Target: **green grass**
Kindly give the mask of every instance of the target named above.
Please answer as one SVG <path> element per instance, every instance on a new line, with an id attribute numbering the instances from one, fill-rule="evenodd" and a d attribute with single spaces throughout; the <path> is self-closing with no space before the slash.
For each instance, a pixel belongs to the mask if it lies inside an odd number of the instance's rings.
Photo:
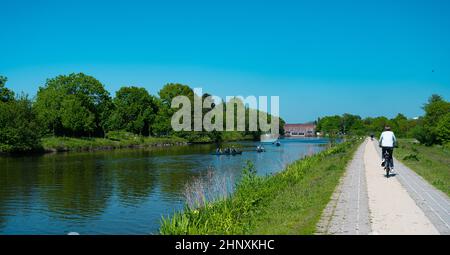
<path id="1" fill-rule="evenodd" d="M 187 142 L 185 139 L 174 137 L 161 138 L 155 137 L 145 137 L 127 133 L 121 133 L 108 136 L 105 138 L 81 138 L 59 137 L 48 137 L 42 139 L 42 146 L 45 151 L 79 151 L 100 150 L 124 148 L 137 147 L 147 147 L 165 145 L 170 145 L 183 144 Z"/>
<path id="2" fill-rule="evenodd" d="M 249 140 L 254 140 L 254 137 L 251 135 L 245 135 L 241 132 L 237 131 L 229 131 L 225 132 L 221 133 L 222 142 L 231 142 Z M 211 137 L 203 135 L 199 135 L 192 137 L 188 138 L 188 140 L 192 143 L 215 143 L 215 142 Z"/>
<path id="3" fill-rule="evenodd" d="M 241 133 L 243 132 L 234 131 L 231 131 L 227 132 L 223 132 L 222 134 L 222 138 L 224 142 L 229 142 L 247 140 L 252 140 L 255 138 L 251 135 L 245 135 Z"/>
<path id="4" fill-rule="evenodd" d="M 450 144 L 443 146 L 439 145 L 429 146 L 422 145 L 414 142 L 414 139 L 399 139 L 399 148 L 396 149 L 394 153 L 395 157 L 416 172 L 431 184 L 448 195 L 450 197 Z"/>
<path id="5" fill-rule="evenodd" d="M 253 167 L 250 163 L 243 171 L 243 176 L 237 185 L 234 193 L 226 198 L 213 202 L 207 202 L 200 208 L 185 207 L 184 211 L 178 212 L 168 218 L 161 218 L 160 234 L 294 234 L 314 234 L 317 223 L 349 161 L 360 142 L 349 141 L 330 148 L 320 153 L 295 162 L 290 165 L 283 171 L 272 176 L 261 177 L 256 175 Z"/>

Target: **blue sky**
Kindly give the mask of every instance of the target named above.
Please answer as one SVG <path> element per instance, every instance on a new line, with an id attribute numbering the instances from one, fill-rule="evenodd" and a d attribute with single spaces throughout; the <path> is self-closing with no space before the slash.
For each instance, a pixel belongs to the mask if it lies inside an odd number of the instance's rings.
<path id="1" fill-rule="evenodd" d="M 46 78 L 73 72 L 83 72 L 99 79 L 113 95 L 118 88 L 125 85 L 143 86 L 154 95 L 167 82 L 180 82 L 219 96 L 235 95 L 280 96 L 280 113 L 289 122 L 301 122 L 313 120 L 320 116 L 350 112 L 364 116 L 395 116 L 399 111 L 412 118 L 422 114 L 421 107 L 431 93 L 439 93 L 448 100 L 450 95 L 450 1 L 443 0 L 351 1 L 346 0 L 334 1 L 155 1 L 1 1 L 0 66 L 0 74 L 9 77 L 8 86 L 17 92 L 23 91 L 34 97 L 39 86 L 44 85 Z"/>

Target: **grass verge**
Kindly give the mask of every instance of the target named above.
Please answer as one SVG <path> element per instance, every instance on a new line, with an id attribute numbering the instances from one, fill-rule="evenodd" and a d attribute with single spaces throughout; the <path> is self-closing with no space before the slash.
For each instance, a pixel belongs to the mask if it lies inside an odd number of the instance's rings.
<path id="1" fill-rule="evenodd" d="M 422 145 L 418 143 L 413 139 L 399 139 L 399 147 L 395 151 L 395 157 L 416 172 L 431 184 L 448 195 L 450 197 L 450 144 L 443 146 L 439 145 L 429 146 Z"/>
<path id="2" fill-rule="evenodd" d="M 275 175 L 262 177 L 257 176 L 251 163 L 244 168 L 242 177 L 231 196 L 212 202 L 206 202 L 199 208 L 193 208 L 186 206 L 184 210 L 176 213 L 170 217 L 161 219 L 160 233 L 177 235 L 184 234 L 314 234 L 316 225 L 334 190 L 348 163 L 360 142 L 349 141 L 337 145 L 315 155 L 297 161 L 288 166 L 285 170 Z"/>
<path id="3" fill-rule="evenodd" d="M 125 148 L 140 147 L 163 146 L 187 144 L 186 139 L 175 137 L 160 138 L 158 137 L 145 137 L 131 134 L 124 136 L 122 133 L 120 137 L 114 136 L 103 138 L 81 138 L 59 137 L 48 137 L 42 139 L 42 146 L 45 151 L 52 151 L 56 152 L 67 151 L 79 151 L 102 150 Z"/>

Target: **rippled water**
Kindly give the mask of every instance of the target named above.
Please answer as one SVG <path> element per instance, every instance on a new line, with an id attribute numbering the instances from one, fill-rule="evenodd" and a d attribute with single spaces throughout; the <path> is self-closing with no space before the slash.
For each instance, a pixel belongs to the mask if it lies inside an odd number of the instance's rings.
<path id="1" fill-rule="evenodd" d="M 285 165 L 299 158 L 323 150 L 326 139 L 284 139 L 280 147 L 268 145 L 265 153 L 255 153 L 254 148 L 258 143 L 250 142 L 241 142 L 245 153 L 234 156 L 217 156 L 209 154 L 214 150 L 214 145 L 195 145 L 167 148 L 137 149 L 79 153 L 66 153 L 16 157 L 0 157 L 0 234 L 64 234 L 73 231 L 83 234 L 138 234 L 157 233 L 161 215 L 167 215 L 183 207 L 185 184 L 199 178 L 203 178 L 209 169 L 224 175 L 238 178 L 247 160 L 251 160 L 260 175 L 270 174 L 283 169 Z"/>

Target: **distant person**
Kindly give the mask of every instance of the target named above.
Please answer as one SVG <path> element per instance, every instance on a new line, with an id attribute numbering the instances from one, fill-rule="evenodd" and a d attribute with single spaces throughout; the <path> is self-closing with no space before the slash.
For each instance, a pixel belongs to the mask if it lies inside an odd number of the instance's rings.
<path id="1" fill-rule="evenodd" d="M 372 132 L 370 135 L 370 136 L 372 142 L 374 138 L 374 134 Z"/>
<path id="2" fill-rule="evenodd" d="M 392 171 L 394 167 L 393 159 L 392 161 L 394 147 L 396 146 L 397 142 L 394 132 L 392 132 L 390 127 L 386 126 L 380 137 L 379 141 L 379 145 L 382 149 L 382 162 L 381 166 L 384 167 L 386 162 L 385 161 L 384 156 L 386 152 L 386 150 L 389 154 L 389 160 L 391 164 L 390 167 Z"/>

